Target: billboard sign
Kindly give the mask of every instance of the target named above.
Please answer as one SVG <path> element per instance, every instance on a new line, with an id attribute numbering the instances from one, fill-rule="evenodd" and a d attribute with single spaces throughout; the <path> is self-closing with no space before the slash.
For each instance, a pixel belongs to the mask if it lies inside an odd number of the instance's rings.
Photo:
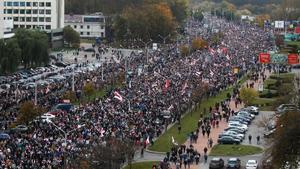
<path id="1" fill-rule="evenodd" d="M 268 53 L 260 53 L 259 56 L 259 62 L 262 63 L 270 63 L 270 54 Z"/>
<path id="2" fill-rule="evenodd" d="M 275 28 L 284 28 L 285 24 L 284 26 L 284 21 L 275 21 Z"/>
<path id="3" fill-rule="evenodd" d="M 272 54 L 270 55 L 271 61 L 271 63 L 286 64 L 288 59 L 287 55 L 285 54 Z"/>
<path id="4" fill-rule="evenodd" d="M 299 62 L 299 58 L 297 54 L 289 54 L 288 57 L 288 64 L 298 64 Z"/>

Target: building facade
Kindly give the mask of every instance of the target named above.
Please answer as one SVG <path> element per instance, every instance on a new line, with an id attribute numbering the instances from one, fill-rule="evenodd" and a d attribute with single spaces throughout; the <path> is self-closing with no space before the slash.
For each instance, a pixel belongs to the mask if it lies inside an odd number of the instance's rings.
<path id="1" fill-rule="evenodd" d="M 101 12 L 89 15 L 65 15 L 65 26 L 70 26 L 76 31 L 80 34 L 80 37 L 85 38 L 105 38 L 105 17 Z"/>
<path id="2" fill-rule="evenodd" d="M 2 39 L 4 35 L 4 17 L 2 17 L 3 15 L 3 1 L 0 1 L 0 39 Z"/>
<path id="3" fill-rule="evenodd" d="M 0 5 L 4 14 L 4 18 L 12 18 L 13 22 L 13 28 L 39 29 L 47 31 L 54 29 L 63 28 L 64 26 L 64 0 L 5 0 L 1 0 L 2 4 Z"/>

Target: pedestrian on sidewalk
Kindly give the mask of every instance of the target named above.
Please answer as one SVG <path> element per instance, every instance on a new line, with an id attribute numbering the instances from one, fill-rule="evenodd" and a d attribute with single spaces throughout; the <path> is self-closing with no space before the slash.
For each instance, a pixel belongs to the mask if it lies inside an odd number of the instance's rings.
<path id="1" fill-rule="evenodd" d="M 212 148 L 213 143 L 213 139 L 211 138 L 209 138 L 208 142 L 209 140 L 209 147 Z"/>
<path id="2" fill-rule="evenodd" d="M 142 146 L 141 152 L 140 156 L 141 154 L 141 158 L 145 157 L 144 156 L 144 148 Z"/>
<path id="3" fill-rule="evenodd" d="M 210 129 L 207 129 L 206 134 L 207 132 L 207 137 L 209 137 L 210 133 Z"/>
<path id="4" fill-rule="evenodd" d="M 219 122 L 220 121 L 216 120 L 216 127 L 219 128 Z"/>
<path id="5" fill-rule="evenodd" d="M 206 146 L 204 149 L 204 154 L 208 154 L 207 153 L 208 150 Z"/>
<path id="6" fill-rule="evenodd" d="M 251 143 L 252 135 L 251 134 L 248 136 L 249 142 L 250 145 Z"/>
<path id="7" fill-rule="evenodd" d="M 256 138 L 257 140 L 257 144 L 260 144 L 260 138 L 259 134 Z"/>
<path id="8" fill-rule="evenodd" d="M 208 154 L 204 154 L 204 162 L 207 163 L 208 156 L 206 155 Z"/>

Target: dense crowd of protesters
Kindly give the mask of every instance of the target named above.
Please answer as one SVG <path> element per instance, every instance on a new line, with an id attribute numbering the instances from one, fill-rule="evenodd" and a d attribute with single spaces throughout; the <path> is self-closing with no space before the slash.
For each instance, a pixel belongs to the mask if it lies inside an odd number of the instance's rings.
<path id="1" fill-rule="evenodd" d="M 124 71 L 133 72 L 126 77 L 126 85 L 113 89 L 103 98 L 96 99 L 89 103 L 76 107 L 74 111 L 59 114 L 52 120 L 53 124 L 38 119 L 29 124 L 29 131 L 10 134 L 10 139 L 2 142 L 0 146 L 0 167 L 5 168 L 59 168 L 64 165 L 64 157 L 73 157 L 84 147 L 93 146 L 111 136 L 121 139 L 129 138 L 138 143 L 148 140 L 153 144 L 153 139 L 161 134 L 169 124 L 179 121 L 181 116 L 194 104 L 192 97 L 194 91 L 204 86 L 208 86 L 206 94 L 210 96 L 215 95 L 220 91 L 236 83 L 238 78 L 248 70 L 255 68 L 259 51 L 268 50 L 272 47 L 269 34 L 253 26 L 227 22 L 221 19 L 215 19 L 215 25 L 220 27 L 224 36 L 219 45 L 212 45 L 201 51 L 197 51 L 186 57 L 181 56 L 178 50 L 179 44 L 189 43 L 192 38 L 199 36 L 208 40 L 212 32 L 196 22 L 191 21 L 188 34 L 189 41 L 183 40 L 177 44 L 170 44 L 159 51 L 147 52 L 149 60 L 147 64 L 146 53 L 132 53 L 131 57 L 123 58 L 121 52 L 114 52 L 120 57 L 120 61 L 113 61 L 104 64 L 104 80 L 102 81 L 101 68 L 85 73 L 78 73 L 75 77 L 75 88 L 77 92 L 89 81 L 99 88 L 109 83 Z M 72 77 L 63 80 L 44 86 L 39 87 L 38 94 L 38 104 L 50 108 L 60 102 L 61 94 L 72 88 Z M 0 125 L 3 130 L 8 130 L 9 125 L 14 121 L 18 113 L 9 107 L 27 100 L 34 100 L 34 89 L 23 89 L 17 100 L 12 88 L 5 96 L 1 112 L 1 120 L 9 122 Z M 197 161 L 199 154 L 191 147 L 187 148 L 181 147 L 177 149 L 173 149 L 167 160 L 177 162 L 179 157 L 183 159 L 185 165 L 189 165 L 189 161 Z M 239 68 L 239 74 L 233 74 L 233 67 Z M 61 132 L 56 126 L 60 127 L 65 133 Z M 201 30 L 198 35 L 192 33 Z M 206 124 L 205 131 L 209 131 Z M 84 124 L 84 127 L 77 127 Z"/>

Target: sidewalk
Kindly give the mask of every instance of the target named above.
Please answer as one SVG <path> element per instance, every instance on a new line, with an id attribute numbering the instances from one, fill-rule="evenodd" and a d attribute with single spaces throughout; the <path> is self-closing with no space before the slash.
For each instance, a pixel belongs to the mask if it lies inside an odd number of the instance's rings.
<path id="1" fill-rule="evenodd" d="M 195 163 L 189 167 L 191 168 L 189 169 L 199 169 L 202 163 L 204 163 L 203 154 L 204 156 L 204 148 L 207 147 L 208 149 L 208 155 L 211 150 L 211 148 L 208 148 L 207 141 L 208 143 L 208 138 L 206 134 L 203 138 L 203 136 L 201 132 L 199 132 L 197 143 L 192 144 L 197 151 L 201 154 L 200 165 L 196 165 Z M 227 123 L 224 118 L 221 122 L 220 120 L 219 127 L 217 128 L 211 128 L 211 132 L 210 136 L 213 140 L 213 145 L 217 144 L 217 141 L 219 134 L 223 132 L 226 127 L 227 129 Z M 246 87 L 247 82 L 249 84 L 254 82 L 254 84 L 253 88 L 256 90 L 258 90 L 259 84 L 263 83 L 263 80 L 261 76 L 259 76 L 259 80 L 255 82 L 256 81 L 251 80 L 247 80 L 242 86 Z M 235 112 L 239 110 L 244 107 L 244 104 L 238 104 L 237 108 L 235 105 L 235 100 L 233 99 L 232 98 L 229 104 L 229 108 L 235 111 Z M 266 75 L 266 79 L 272 74 L 266 70 L 264 73 Z M 185 144 L 188 147 L 190 145 L 190 141 L 188 139 Z M 176 168 L 173 163 L 172 166 L 171 164 L 172 169 L 175 169 Z"/>

